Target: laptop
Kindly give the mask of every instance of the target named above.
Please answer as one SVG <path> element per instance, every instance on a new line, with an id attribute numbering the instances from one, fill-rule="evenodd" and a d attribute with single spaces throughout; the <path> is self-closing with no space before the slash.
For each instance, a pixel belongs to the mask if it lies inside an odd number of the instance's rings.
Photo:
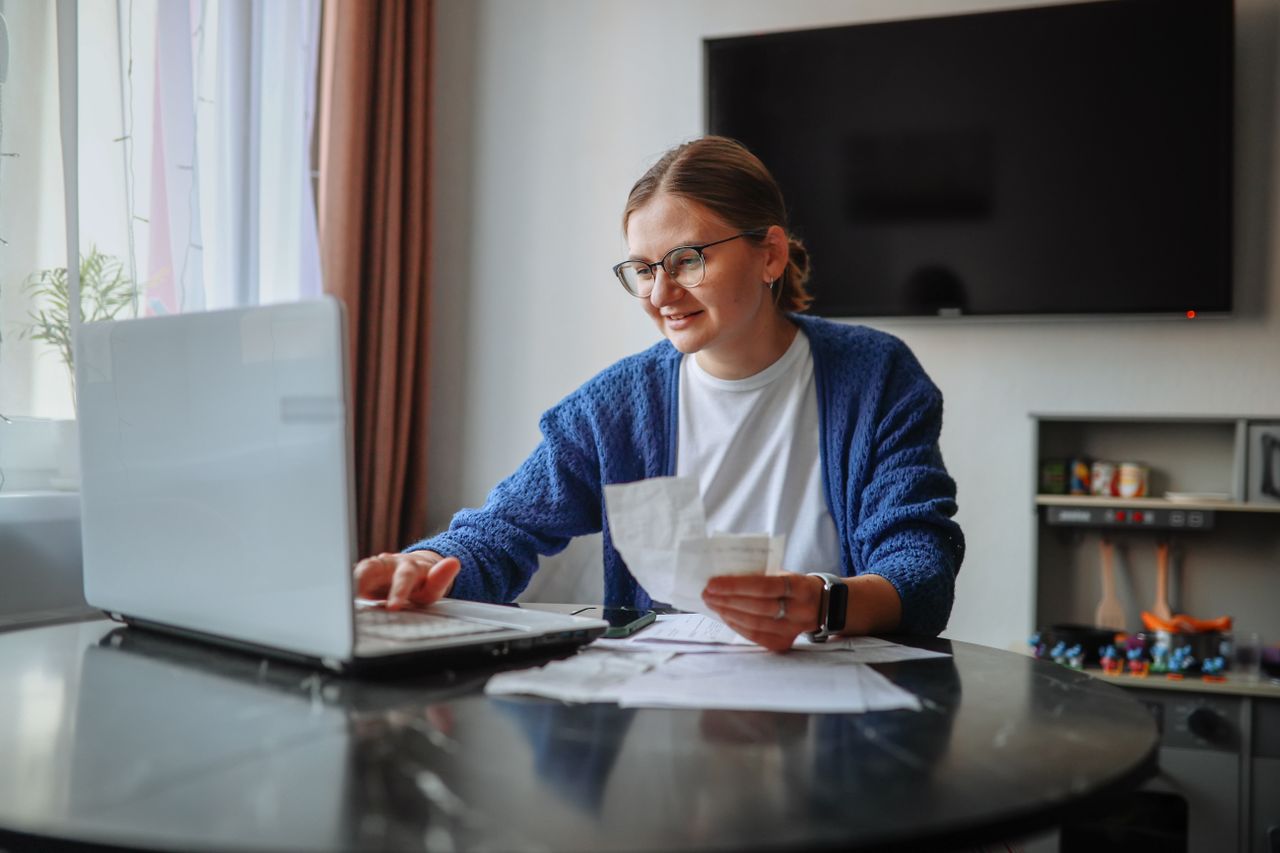
<path id="1" fill-rule="evenodd" d="M 491 604 L 445 600 L 423 610 L 394 613 L 354 601 L 352 568 L 355 562 L 354 495 L 344 313 L 339 301 L 325 300 L 88 324 L 80 328 L 76 352 L 81 459 L 82 532 L 85 599 L 91 606 L 125 622 L 343 671 L 399 663 L 454 665 L 459 658 L 504 656 L 518 651 L 581 645 L 607 629 L 606 621 Z"/>

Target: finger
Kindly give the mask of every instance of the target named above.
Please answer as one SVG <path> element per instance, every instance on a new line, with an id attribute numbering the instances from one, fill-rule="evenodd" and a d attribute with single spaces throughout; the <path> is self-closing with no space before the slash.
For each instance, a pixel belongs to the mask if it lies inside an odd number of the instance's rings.
<path id="1" fill-rule="evenodd" d="M 755 596 L 717 594 L 709 588 L 703 592 L 703 599 L 708 605 L 738 612 L 740 616 L 765 617 L 778 621 L 789 621 L 798 625 L 801 630 L 810 630 L 817 625 L 821 599 L 820 580 L 803 576 L 796 576 L 793 585 L 793 594 L 766 598 Z M 783 601 L 785 605 L 782 620 L 777 619 Z"/>
<path id="2" fill-rule="evenodd" d="M 777 590 L 777 581 L 783 580 L 783 588 L 781 594 L 770 596 L 735 594 L 720 594 L 709 583 L 703 594 L 703 599 L 708 605 L 732 609 L 746 615 L 776 618 L 779 611 L 779 602 L 785 599 L 784 619 L 798 624 L 801 630 L 811 630 L 817 626 L 822 594 L 822 583 L 820 579 L 802 575 L 785 575 L 769 577 L 756 576 L 756 581 L 771 580 L 767 588 Z M 791 589 L 791 595 L 785 594 L 788 585 Z"/>
<path id="3" fill-rule="evenodd" d="M 353 568 L 353 583 L 355 597 L 373 598 L 380 583 L 379 573 L 375 562 L 370 558 L 365 558 L 358 561 Z"/>
<path id="4" fill-rule="evenodd" d="M 426 581 L 419 590 L 419 596 L 414 598 L 415 604 L 424 605 L 433 603 L 444 597 L 450 586 L 463 566 L 457 557 L 445 557 L 430 567 L 427 574 Z"/>
<path id="5" fill-rule="evenodd" d="M 715 605 L 709 605 L 723 621 L 745 636 L 749 634 L 753 642 L 757 636 L 769 634 L 788 637 L 792 637 L 800 632 L 801 627 L 785 619 L 781 620 L 774 619 L 772 614 L 767 618 L 740 611 L 730 607 Z"/>
<path id="6" fill-rule="evenodd" d="M 792 637 L 816 625 L 816 615 L 811 621 L 808 616 L 788 611 L 781 619 L 776 618 L 778 609 L 776 602 L 771 612 L 763 615 L 730 607 L 722 607 L 719 611 L 727 620 L 731 619 L 736 623 L 756 633 L 775 634 L 788 634 Z M 815 625 L 810 625 L 810 621 Z"/>
<path id="7" fill-rule="evenodd" d="M 432 705 L 425 708 L 425 715 L 427 719 L 437 730 L 446 735 L 453 734 L 455 715 L 452 707 L 448 705 Z"/>
<path id="8" fill-rule="evenodd" d="M 413 606 L 419 597 L 419 588 L 425 585 L 428 575 L 428 567 L 414 559 L 398 559 L 391 583 L 390 591 L 387 597 L 387 609 L 396 610 Z"/>
<path id="9" fill-rule="evenodd" d="M 378 555 L 360 560 L 354 568 L 355 596 L 361 598 L 378 599 L 385 598 L 389 591 L 395 566 L 394 560 L 386 558 L 389 555 Z"/>
<path id="10" fill-rule="evenodd" d="M 416 554 L 400 555 L 387 602 L 388 609 L 400 609 L 406 607 L 425 607 L 438 601 L 446 592 L 461 568 L 461 562 L 456 557 L 436 558 L 434 554 L 429 558 Z"/>
<path id="11" fill-rule="evenodd" d="M 755 643 L 772 651 L 786 651 L 791 648 L 798 633 L 794 628 L 787 629 L 781 632 L 774 631 L 760 630 L 756 627 L 757 623 L 747 620 L 741 620 L 730 614 L 723 614 L 727 625 L 736 632 Z"/>
<path id="12" fill-rule="evenodd" d="M 785 595 L 795 595 L 805 584 L 798 582 L 802 577 L 788 573 L 781 575 L 723 575 L 712 577 L 705 586 L 705 591 L 721 596 L 737 595 L 776 599 Z"/>
<path id="13" fill-rule="evenodd" d="M 730 610 L 743 616 L 767 617 L 773 621 L 779 612 L 779 599 L 738 596 L 727 597 L 708 594 L 702 598 L 707 604 Z M 802 626 L 809 621 L 816 621 L 816 607 L 812 601 L 807 603 L 797 598 L 788 598 L 786 602 L 785 614 L 782 621 L 791 621 Z"/>

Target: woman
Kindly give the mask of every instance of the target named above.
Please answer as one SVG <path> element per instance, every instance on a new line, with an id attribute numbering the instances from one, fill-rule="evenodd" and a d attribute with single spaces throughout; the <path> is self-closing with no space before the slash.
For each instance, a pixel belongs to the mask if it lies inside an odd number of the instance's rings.
<path id="1" fill-rule="evenodd" d="M 494 489 L 483 508 L 458 512 L 447 531 L 398 553 L 363 559 L 356 567 L 357 595 L 386 599 L 390 608 L 428 604 L 447 594 L 472 600 L 511 601 L 525 587 L 541 555 L 557 553 L 572 537 L 604 530 L 604 580 L 606 604 L 644 608 L 652 604 L 612 547 L 604 509 L 603 485 L 676 474 L 697 477 L 710 530 L 788 535 L 782 575 L 724 576 L 710 580 L 702 597 L 738 633 L 770 649 L 786 650 L 800 633 L 825 630 L 836 600 L 848 598 L 842 634 L 897 632 L 935 635 L 946 626 L 965 544 L 953 517 L 956 490 L 938 451 L 943 399 L 904 344 L 887 334 L 800 315 L 807 305 L 808 253 L 787 231 L 782 194 L 764 165 L 738 142 L 707 136 L 668 151 L 632 188 L 622 220 L 631 258 L 615 266 L 616 277 L 656 323 L 666 340 L 607 368 L 541 417 L 542 442 L 516 472 Z"/>

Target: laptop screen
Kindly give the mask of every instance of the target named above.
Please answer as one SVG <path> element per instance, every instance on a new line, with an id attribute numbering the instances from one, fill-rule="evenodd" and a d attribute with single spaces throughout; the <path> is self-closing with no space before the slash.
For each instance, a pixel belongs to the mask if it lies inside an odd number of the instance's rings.
<path id="1" fill-rule="evenodd" d="M 80 425 L 85 598 L 92 606 L 131 617 L 313 656 L 349 659 L 353 648 L 351 575 L 354 553 L 346 407 L 343 315 L 339 302 L 326 300 L 83 325 L 76 355 Z"/>

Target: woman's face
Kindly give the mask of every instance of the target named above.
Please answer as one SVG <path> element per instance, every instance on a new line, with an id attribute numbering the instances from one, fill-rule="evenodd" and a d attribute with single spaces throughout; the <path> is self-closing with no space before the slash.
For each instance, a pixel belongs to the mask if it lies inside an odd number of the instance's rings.
<path id="1" fill-rule="evenodd" d="M 762 246 L 747 237 L 706 248 L 704 277 L 699 285 L 689 290 L 674 283 L 663 268 L 658 267 L 652 292 L 642 303 L 666 338 L 683 354 L 703 352 L 720 360 L 732 360 L 736 352 L 748 353 L 757 341 L 768 337 L 763 333 L 780 319 L 768 283 L 781 275 L 786 262 L 786 239 L 781 228 L 773 227 Z M 631 214 L 625 231 L 631 258 L 653 263 L 660 261 L 671 249 L 679 246 L 700 245 L 732 236 L 738 231 L 700 204 L 663 193 L 656 196 Z"/>

